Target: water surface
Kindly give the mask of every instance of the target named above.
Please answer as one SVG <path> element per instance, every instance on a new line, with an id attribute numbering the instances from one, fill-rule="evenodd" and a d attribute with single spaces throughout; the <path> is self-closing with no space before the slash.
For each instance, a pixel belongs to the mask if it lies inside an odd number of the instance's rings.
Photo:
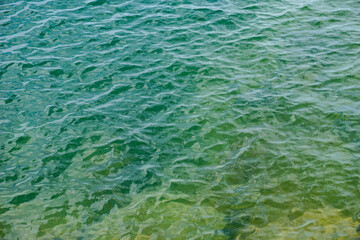
<path id="1" fill-rule="evenodd" d="M 226 0 L 162 1 L 135 0 L 127 1 L 103 0 L 88 1 L 72 0 L 20 1 L 2 0 L 0 6 L 0 238 L 8 239 L 356 239 L 360 237 L 356 230 L 360 221 L 360 86 L 360 2 L 352 0 L 326 0 L 300 1 L 289 0 L 245 1 Z"/>

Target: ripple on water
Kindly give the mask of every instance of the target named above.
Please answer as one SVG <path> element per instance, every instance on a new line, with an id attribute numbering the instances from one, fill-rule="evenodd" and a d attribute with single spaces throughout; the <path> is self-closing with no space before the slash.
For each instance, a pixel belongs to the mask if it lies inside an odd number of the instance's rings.
<path id="1" fill-rule="evenodd" d="M 358 81 L 359 77 L 359 1 L 310 2 L 280 1 L 255 2 L 215 1 L 128 1 L 121 3 L 112 0 L 78 1 L 49 1 L 0 3 L 1 26 L 0 43 L 1 58 L 0 79 L 0 189 L 0 238 L 9 239 L 318 239 L 340 239 L 359 238 L 359 169 L 358 164 L 360 145 Z"/>

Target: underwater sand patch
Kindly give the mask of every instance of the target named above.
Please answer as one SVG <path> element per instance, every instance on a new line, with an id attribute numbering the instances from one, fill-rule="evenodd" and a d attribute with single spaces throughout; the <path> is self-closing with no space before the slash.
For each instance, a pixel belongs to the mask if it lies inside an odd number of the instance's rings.
<path id="1" fill-rule="evenodd" d="M 276 222 L 269 224 L 262 228 L 253 227 L 253 233 L 245 239 L 259 239 L 298 240 L 302 240 L 309 239 L 313 240 L 326 239 L 336 239 L 340 240 L 351 239 L 359 239 L 360 233 L 356 231 L 356 228 L 359 223 L 355 222 L 352 218 L 342 216 L 340 210 L 331 208 L 325 208 L 323 209 L 311 210 L 296 218 L 291 220 L 289 217 L 283 218 Z M 292 213 L 296 211 L 296 209 L 292 209 Z M 236 239 L 242 239 L 239 235 Z"/>

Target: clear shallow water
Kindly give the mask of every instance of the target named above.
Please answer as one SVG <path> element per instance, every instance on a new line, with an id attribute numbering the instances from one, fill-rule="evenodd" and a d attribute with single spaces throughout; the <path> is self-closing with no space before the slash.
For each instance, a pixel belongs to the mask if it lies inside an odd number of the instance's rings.
<path id="1" fill-rule="evenodd" d="M 0 237 L 6 239 L 355 239 L 360 237 L 356 230 L 360 220 L 360 165 L 360 86 L 360 3 L 356 1 L 117 1 L 106 0 L 88 1 L 6 1 L 1 1 L 0 12 L 1 35 L 0 40 L 1 61 L 0 102 Z"/>

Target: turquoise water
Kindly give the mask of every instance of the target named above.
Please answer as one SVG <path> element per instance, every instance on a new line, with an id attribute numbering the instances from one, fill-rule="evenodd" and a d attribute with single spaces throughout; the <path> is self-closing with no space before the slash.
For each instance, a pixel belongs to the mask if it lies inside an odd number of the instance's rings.
<path id="1" fill-rule="evenodd" d="M 20 1 L 4 0 L 0 2 L 0 78 L 0 239 L 298 239 L 359 239 L 360 207 L 360 2 L 355 0 L 305 1 L 284 0 L 252 1 L 196 1 L 97 0 L 93 1 L 68 0 Z"/>

